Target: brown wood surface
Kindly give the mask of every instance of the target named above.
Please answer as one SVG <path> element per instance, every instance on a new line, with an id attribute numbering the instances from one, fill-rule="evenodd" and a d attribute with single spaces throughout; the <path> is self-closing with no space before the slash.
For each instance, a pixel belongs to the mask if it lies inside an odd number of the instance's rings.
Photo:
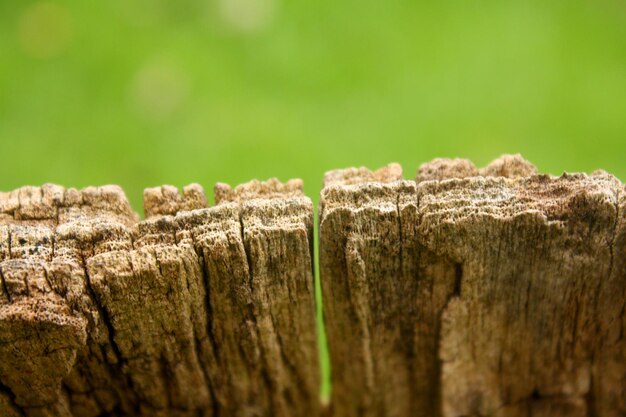
<path id="1" fill-rule="evenodd" d="M 463 159 L 437 159 L 421 166 L 414 180 L 405 180 L 397 163 L 373 172 L 363 167 L 337 170 L 326 173 L 319 208 L 319 254 L 324 313 L 332 366 L 332 394 L 329 405 L 319 404 L 320 373 L 315 317 L 313 246 L 313 207 L 299 180 L 251 182 L 233 188 L 221 183 L 215 186 L 216 205 L 209 208 L 201 186 L 193 184 L 180 191 L 171 186 L 152 187 L 144 192 L 144 220 L 134 213 L 119 186 L 68 189 L 50 184 L 0 194 L 0 416 L 102 417 L 107 416 L 255 416 L 542 417 L 553 416 L 615 417 L 626 415 L 626 192 L 622 182 L 603 171 L 585 174 L 542 175 L 522 157 L 507 155 L 480 169 Z"/>
<path id="2" fill-rule="evenodd" d="M 480 171 L 470 161 L 437 159 L 421 167 L 415 181 L 405 181 L 397 164 L 374 171 L 348 169 L 328 173 L 321 197 L 320 222 L 320 263 L 326 324 L 332 363 L 332 407 L 335 416 L 572 416 L 609 417 L 626 415 L 626 318 L 624 311 L 626 296 L 626 225 L 623 184 L 605 172 L 552 176 L 536 174 L 533 166 L 518 156 L 504 156 Z"/>
<path id="3" fill-rule="evenodd" d="M 119 187 L 88 188 L 80 191 L 50 185 L 24 188 L 0 195 L 0 377 L 0 415 L 57 416 L 283 416 L 317 414 L 319 374 L 315 324 L 312 256 L 312 203 L 302 193 L 302 182 L 280 183 L 272 179 L 266 183 L 256 181 L 233 189 L 223 184 L 217 186 L 218 205 L 208 209 L 201 186 L 186 186 L 181 195 L 175 187 L 163 186 L 144 191 L 145 220 L 139 221 Z"/>

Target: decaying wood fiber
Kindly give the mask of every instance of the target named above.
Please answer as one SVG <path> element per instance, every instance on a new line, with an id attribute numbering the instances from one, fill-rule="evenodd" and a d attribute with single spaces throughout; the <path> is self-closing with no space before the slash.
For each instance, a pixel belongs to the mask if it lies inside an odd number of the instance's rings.
<path id="1" fill-rule="evenodd" d="M 415 181 L 403 181 L 401 171 L 395 163 L 376 172 L 354 168 L 326 173 L 320 208 L 320 269 L 324 300 L 324 313 L 331 357 L 333 389 L 331 402 L 334 416 L 481 416 L 542 417 L 553 416 L 610 417 L 626 415 L 626 214 L 624 186 L 605 171 L 592 174 L 537 175 L 534 167 L 519 156 L 504 156 L 481 170 L 467 160 L 435 160 L 421 167 Z"/>
<path id="2" fill-rule="evenodd" d="M 148 189 L 144 193 L 145 220 L 139 221 L 119 187 L 90 187 L 80 191 L 52 185 L 26 187 L 0 196 L 0 416 L 284 416 L 317 414 L 319 381 L 312 266 L 312 203 L 302 193 L 301 181 L 282 184 L 272 179 L 266 183 L 254 182 L 233 189 L 223 184 L 217 186 L 218 204 L 208 209 L 202 188 L 197 185 L 186 186 L 181 194 L 171 185 Z"/>
<path id="3" fill-rule="evenodd" d="M 480 169 L 463 159 L 436 159 L 420 167 L 415 180 L 403 180 L 401 167 L 395 163 L 374 172 L 360 167 L 326 173 L 320 203 L 320 271 L 331 360 L 333 389 L 329 408 L 321 408 L 318 393 L 320 378 L 316 338 L 313 266 L 313 208 L 299 180 L 252 182 L 235 187 L 215 185 L 216 206 L 208 207 L 201 186 L 149 188 L 144 193 L 145 220 L 140 221 L 117 186 L 76 190 L 48 184 L 0 194 L 0 416 L 102 417 L 107 416 L 233 416 L 438 417 L 614 417 L 626 415 L 626 194 L 622 183 L 608 173 L 543 175 L 519 155 L 507 155 Z"/>

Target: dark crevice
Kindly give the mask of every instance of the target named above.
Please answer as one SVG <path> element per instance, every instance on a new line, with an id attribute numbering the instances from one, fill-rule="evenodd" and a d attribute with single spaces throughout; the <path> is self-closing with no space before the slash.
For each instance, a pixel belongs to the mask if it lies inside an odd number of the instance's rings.
<path id="1" fill-rule="evenodd" d="M 10 406 L 21 416 L 26 416 L 26 414 L 23 408 L 16 404 L 16 396 L 12 390 L 11 389 L 11 388 L 6 385 L 4 385 L 0 380 L 0 395 L 4 394 L 5 396 L 9 398 L 10 402 Z"/>
<path id="2" fill-rule="evenodd" d="M 192 242 L 192 249 L 200 268 L 201 278 L 199 283 L 204 289 L 204 312 L 207 319 L 206 328 L 208 340 L 212 347 L 216 361 L 219 356 L 212 327 L 212 314 L 209 290 L 209 281 L 208 270 L 205 269 L 205 261 L 203 257 L 201 248 L 197 248 L 194 235 L 190 230 L 190 235 Z M 217 417 L 220 415 L 220 410 L 213 384 L 208 368 L 208 364 L 204 363 L 201 347 L 201 341 L 197 334 L 197 330 L 192 318 L 190 318 L 192 322 L 193 342 L 195 354 L 202 372 L 203 378 L 211 399 L 212 416 Z M 187 288 L 190 292 L 190 279 L 193 275 L 193 271 L 188 270 L 185 262 L 183 264 L 186 271 L 187 281 Z M 177 238 L 175 231 L 173 231 L 173 236 L 176 247 L 180 244 Z M 200 415 L 202 410 L 197 410 Z"/>
<path id="3" fill-rule="evenodd" d="M 96 417 L 119 417 L 125 415 L 119 404 L 113 407 L 110 411 L 105 411 L 97 415 Z"/>
<path id="4" fill-rule="evenodd" d="M 398 245 L 399 249 L 399 253 L 400 271 L 403 272 L 404 260 L 403 255 L 403 234 L 402 221 L 400 205 L 400 197 L 401 193 L 399 191 L 396 197 L 396 211 L 398 231 L 399 240 Z"/>
<path id="5" fill-rule="evenodd" d="M 159 374 L 164 383 L 165 389 L 166 392 L 164 396 L 166 407 L 168 409 L 172 408 L 172 383 L 173 375 L 167 360 L 162 352 L 160 352 L 157 357 L 159 371 L 158 369 Z"/>
<path id="6" fill-rule="evenodd" d="M 417 347 L 416 346 L 415 336 L 416 332 L 415 327 L 412 322 L 417 312 L 411 308 L 403 322 L 401 331 L 406 342 L 405 350 L 406 358 L 406 365 L 408 368 L 408 382 L 409 386 L 416 386 L 416 369 L 415 359 Z M 399 255 L 399 269 L 400 282 L 405 283 L 416 278 L 408 276 L 405 272 L 404 247 L 404 240 L 402 216 L 402 211 L 400 205 L 400 199 L 403 191 L 398 190 L 396 197 L 396 212 L 399 243 L 398 241 Z M 407 297 L 413 298 L 416 294 L 415 281 L 410 288 L 405 288 L 404 291 L 408 291 Z M 415 409 L 412 403 L 410 408 Z"/>
<path id="7" fill-rule="evenodd" d="M 577 404 L 579 402 L 575 400 L 581 397 L 574 394 L 570 395 L 563 393 L 542 393 L 538 388 L 534 388 L 530 393 L 513 401 L 506 401 L 502 403 L 488 414 L 489 416 L 500 415 L 503 409 L 520 408 L 519 412 L 522 412 L 521 408 L 524 407 L 525 415 L 532 417 L 533 415 L 533 405 L 544 403 L 553 403 L 558 404 L 562 402 Z M 472 417 L 476 416 L 480 417 L 481 415 L 475 412 L 469 415 Z M 592 417 L 596 417 L 594 413 Z"/>
<path id="8" fill-rule="evenodd" d="M 114 353 L 115 354 L 119 364 L 124 363 L 124 359 L 120 349 L 115 340 L 115 329 L 112 323 L 108 310 L 103 306 L 102 301 L 97 295 L 93 288 L 87 266 L 84 257 L 83 259 L 83 264 L 87 290 L 94 303 L 99 314 L 107 330 L 109 338 L 109 342 Z"/>
<path id="9" fill-rule="evenodd" d="M 2 269 L 1 267 L 0 269 L 0 281 L 3 288 L 4 293 L 5 293 L 9 303 L 12 303 L 12 297 L 9 291 L 8 290 Z"/>
<path id="10" fill-rule="evenodd" d="M 456 263 L 454 267 L 455 269 L 455 277 L 453 290 L 445 305 L 444 312 L 448 305 L 448 304 L 452 298 L 460 297 L 461 293 L 463 276 L 463 267 L 461 263 Z"/>
<path id="11" fill-rule="evenodd" d="M 69 305 L 63 296 L 57 293 L 51 281 L 50 281 L 48 268 L 45 262 L 42 262 L 42 267 L 45 279 L 50 291 L 55 294 L 59 295 L 60 297 L 64 299 L 65 302 Z"/>
<path id="12" fill-rule="evenodd" d="M 59 226 L 60 222 L 60 208 L 59 206 L 55 206 L 55 229 Z M 65 190 L 64 193 L 65 194 Z M 65 195 L 63 196 L 65 197 Z M 61 204 L 63 204 L 62 202 Z"/>
<path id="13" fill-rule="evenodd" d="M 251 257 L 249 245 L 245 238 L 245 231 L 243 219 L 241 209 L 239 211 L 240 235 L 244 248 L 248 270 L 248 282 L 249 288 L 252 294 L 254 289 L 253 272 L 253 265 Z"/>
<path id="14" fill-rule="evenodd" d="M 13 214 L 14 220 L 22 220 L 21 217 L 20 213 L 22 206 L 21 197 L 20 199 L 20 194 L 19 190 L 15 190 L 17 191 L 17 200 L 18 204 L 16 208 L 14 209 Z"/>
<path id="15" fill-rule="evenodd" d="M 64 397 L 65 397 L 65 401 L 70 411 L 70 415 L 74 413 L 72 413 L 73 399 L 72 392 L 68 387 L 66 383 L 62 381 L 61 384 L 60 395 Z"/>
<path id="16" fill-rule="evenodd" d="M 213 312 L 212 305 L 210 297 L 210 277 L 208 269 L 207 261 L 203 257 L 199 258 L 202 274 L 202 279 L 205 290 L 204 303 L 207 319 L 207 334 L 216 359 L 219 363 L 220 355 L 220 351 L 216 339 L 213 328 Z"/>
<path id="17" fill-rule="evenodd" d="M 55 258 L 56 244 L 56 238 L 55 229 L 53 229 L 50 241 L 51 253 L 50 257 L 50 261 L 51 261 Z M 47 238 L 44 238 L 44 243 L 47 243 Z"/>
<path id="18" fill-rule="evenodd" d="M 436 410 L 437 416 L 443 416 L 442 379 L 443 363 L 440 357 L 442 332 L 442 324 L 443 316 L 448 309 L 449 305 L 452 300 L 460 297 L 461 295 L 463 276 L 463 265 L 460 263 L 454 263 L 454 279 L 451 291 L 448 295 L 444 304 L 438 314 L 435 332 L 436 332 L 435 337 L 436 354 L 435 359 L 436 363 L 435 367 L 436 371 L 435 375 L 436 379 L 434 391 L 435 391 L 437 408 Z"/>
<path id="19" fill-rule="evenodd" d="M 613 275 L 614 261 L 614 247 L 617 236 L 617 231 L 619 223 L 620 215 L 620 190 L 618 189 L 615 194 L 615 219 L 612 226 L 612 232 L 611 239 L 609 244 L 610 256 L 610 260 L 609 277 Z"/>
<path id="20" fill-rule="evenodd" d="M 205 288 L 204 301 L 205 313 L 207 318 L 206 329 L 209 342 L 213 351 L 216 363 L 219 363 L 220 354 L 213 328 L 213 315 L 212 304 L 210 298 L 210 278 L 208 270 L 207 260 L 205 259 L 201 248 L 197 248 L 196 252 L 201 269 L 202 277 L 202 284 Z M 201 367 L 207 384 L 212 401 L 212 410 L 215 417 L 220 416 L 220 406 L 212 379 L 207 369 L 208 363 Z M 195 350 L 199 360 L 203 357 L 201 350 L 200 341 L 195 333 Z"/>
<path id="21" fill-rule="evenodd" d="M 530 299 L 532 284 L 533 279 L 527 278 L 526 294 L 524 302 L 524 318 L 527 323 L 529 320 L 529 314 L 530 312 L 529 307 L 530 303 Z"/>
<path id="22" fill-rule="evenodd" d="M 614 248 L 617 237 L 617 231 L 619 224 L 620 212 L 620 208 L 619 201 L 620 193 L 619 188 L 615 193 L 615 201 L 614 205 L 615 211 L 615 218 L 611 227 L 611 234 L 610 239 L 608 243 L 609 255 L 609 261 L 608 276 L 606 281 L 610 281 L 614 271 Z M 599 302 L 599 298 L 603 282 L 601 279 L 596 290 L 595 307 L 597 312 L 597 303 Z"/>
<path id="23" fill-rule="evenodd" d="M 594 373 L 594 361 L 592 357 L 591 365 L 590 382 L 589 386 L 589 390 L 584 397 L 585 405 L 586 405 L 587 417 L 597 417 L 595 400 L 594 389 L 595 389 L 594 384 L 593 371 Z"/>
<path id="24" fill-rule="evenodd" d="M 535 388 L 532 392 L 529 398 L 532 401 L 536 401 L 541 399 L 542 397 L 538 390 Z"/>
<path id="25" fill-rule="evenodd" d="M 70 411 L 75 407 L 75 402 L 74 395 L 81 395 L 89 394 L 93 395 L 93 390 L 90 386 L 90 389 L 85 391 L 80 392 L 76 392 L 70 388 L 65 380 L 61 380 L 61 391 L 63 395 L 65 395 Z M 99 401 L 98 402 L 97 396 L 92 397 L 101 411 L 103 408 Z"/>
<path id="26" fill-rule="evenodd" d="M 8 246 L 8 259 L 13 259 L 12 256 L 12 239 L 11 226 L 10 224 L 7 228 L 8 242 L 7 240 Z"/>
<path id="27" fill-rule="evenodd" d="M 620 193 L 619 189 L 615 191 L 615 200 L 614 204 L 615 214 L 615 218 L 611 226 L 610 237 L 608 242 L 609 258 L 608 276 L 607 276 L 606 280 L 599 280 L 598 284 L 595 290 L 594 309 L 597 312 L 602 286 L 605 281 L 610 281 L 614 271 L 614 262 L 615 258 L 614 253 L 614 248 L 618 233 L 620 214 L 620 205 L 619 203 Z"/>
<path id="28" fill-rule="evenodd" d="M 87 266 L 86 259 L 82 256 L 82 264 L 85 277 L 86 290 L 94 305 L 101 319 L 107 330 L 109 344 L 117 360 L 115 374 L 122 377 L 132 393 L 129 399 L 136 414 L 139 414 L 140 408 L 139 402 L 133 398 L 136 394 L 131 377 L 125 373 L 123 368 L 126 361 L 123 356 L 120 349 L 115 340 L 115 329 L 108 311 L 104 307 L 100 299 L 93 288 Z M 101 346 L 103 357 L 107 356 L 103 346 Z M 105 362 L 108 367 L 113 366 L 106 359 Z"/>

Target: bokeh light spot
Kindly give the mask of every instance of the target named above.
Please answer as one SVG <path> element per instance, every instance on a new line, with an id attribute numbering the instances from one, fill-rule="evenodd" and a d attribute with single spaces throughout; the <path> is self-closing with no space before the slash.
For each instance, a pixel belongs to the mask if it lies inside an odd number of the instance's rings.
<path id="1" fill-rule="evenodd" d="M 133 81 L 131 89 L 132 100 L 135 108 L 140 115 L 146 119 L 152 121 L 156 121 L 168 118 L 179 110 L 187 99 L 189 94 L 189 83 L 186 74 L 179 68 L 170 64 L 165 64 L 161 63 L 157 64 L 146 64 L 136 74 Z"/>
<path id="2" fill-rule="evenodd" d="M 25 10 L 18 21 L 18 36 L 20 44 L 25 54 L 33 58 L 40 59 L 48 59 L 59 55 L 67 49 L 72 37 L 72 30 L 71 17 L 69 11 L 62 5 L 57 3 L 42 1 L 32 5 Z"/>
<path id="3" fill-rule="evenodd" d="M 246 33 L 258 32 L 268 27 L 272 21 L 276 13 L 276 0 L 217 0 L 218 11 L 220 19 L 228 28 L 237 32 Z"/>

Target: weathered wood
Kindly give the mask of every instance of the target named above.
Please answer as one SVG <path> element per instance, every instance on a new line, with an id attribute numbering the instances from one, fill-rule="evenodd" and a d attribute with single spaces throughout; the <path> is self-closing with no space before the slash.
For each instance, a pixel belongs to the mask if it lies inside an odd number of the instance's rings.
<path id="1" fill-rule="evenodd" d="M 143 415 L 180 416 L 284 416 L 317 414 L 319 381 L 312 268 L 312 204 L 302 193 L 302 182 L 292 181 L 284 185 L 273 180 L 266 183 L 255 182 L 232 189 L 224 185 L 217 185 L 218 205 L 207 209 L 203 191 L 197 184 L 185 188 L 181 196 L 171 185 L 146 190 L 143 197 L 147 220 L 139 221 L 119 187 L 88 188 L 80 191 L 56 186 L 26 187 L 0 196 L 0 415 L 57 416 Z"/>
<path id="2" fill-rule="evenodd" d="M 519 156 L 504 156 L 481 170 L 465 159 L 437 159 L 421 167 L 415 181 L 403 179 L 401 167 L 394 163 L 374 173 L 364 168 L 331 171 L 325 175 L 320 208 L 320 271 L 332 365 L 333 393 L 327 413 L 336 416 L 486 416 L 519 417 L 569 416 L 610 417 L 626 415 L 626 189 L 608 173 L 543 175 Z M 320 416 L 312 254 L 313 236 L 312 202 L 303 195 L 301 180 L 252 182 L 233 188 L 221 183 L 215 187 L 216 206 L 208 207 L 202 188 L 194 183 L 180 191 L 168 185 L 144 191 L 145 220 L 139 221 L 119 187 L 89 187 L 80 191 L 47 184 L 0 194 L 0 416 Z"/>
<path id="3" fill-rule="evenodd" d="M 396 165 L 374 173 L 361 169 L 327 173 L 321 197 L 320 222 L 320 269 L 324 299 L 324 310 L 331 356 L 333 389 L 331 402 L 335 416 L 618 416 L 626 414 L 626 318 L 626 231 L 624 187 L 618 180 L 603 172 L 557 176 L 535 175 L 535 168 L 518 156 L 506 156 L 479 170 L 465 160 L 436 160 L 421 167 L 416 181 L 404 181 Z"/>

